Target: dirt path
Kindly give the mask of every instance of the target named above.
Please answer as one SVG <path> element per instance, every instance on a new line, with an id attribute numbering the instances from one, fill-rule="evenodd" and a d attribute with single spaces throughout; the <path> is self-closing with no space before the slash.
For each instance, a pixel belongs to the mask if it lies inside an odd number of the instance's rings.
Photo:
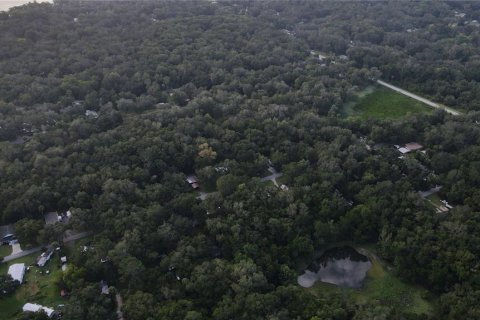
<path id="1" fill-rule="evenodd" d="M 117 314 L 118 320 L 124 320 L 123 313 L 121 310 L 121 309 L 123 305 L 123 300 L 120 294 L 118 293 L 116 294 L 117 310 Z"/>
<path id="2" fill-rule="evenodd" d="M 462 113 L 452 108 L 451 108 L 434 102 L 407 91 L 395 86 L 380 80 L 377 80 L 377 83 L 383 86 L 393 90 L 409 97 L 426 104 L 434 108 L 441 109 L 442 109 L 448 113 L 454 115 L 459 115 Z"/>

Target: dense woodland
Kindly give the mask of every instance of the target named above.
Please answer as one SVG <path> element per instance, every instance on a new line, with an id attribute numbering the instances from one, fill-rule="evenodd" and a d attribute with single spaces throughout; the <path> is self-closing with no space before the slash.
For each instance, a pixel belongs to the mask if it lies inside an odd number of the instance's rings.
<path id="1" fill-rule="evenodd" d="M 92 250 L 70 257 L 75 266 L 60 281 L 71 292 L 63 319 L 116 319 L 114 295 L 98 295 L 98 283 L 104 278 L 123 295 L 125 319 L 281 319 L 479 319 L 480 277 L 480 189 L 480 112 L 480 27 L 473 22 L 480 17 L 479 2 L 379 2 L 251 1 L 91 2 L 57 1 L 53 4 L 29 4 L 0 14 L 0 211 L 2 223 L 15 223 L 22 245 L 36 245 L 58 240 L 63 226 L 42 226 L 44 212 L 71 210 L 75 229 L 93 231 Z M 435 315 L 417 315 L 380 300 L 374 304 L 357 305 L 337 294 L 312 295 L 296 284 L 299 265 L 309 260 L 317 249 L 341 241 L 376 244 L 380 254 L 405 282 L 422 285 L 438 298 Z M 340 117 L 342 105 L 379 77 L 465 112 L 456 118 L 438 110 L 430 115 L 408 116 L 399 120 L 351 119 Z M 416 194 L 439 184 L 443 195 L 455 207 L 446 214 L 438 214 Z M 393 145 L 414 141 L 422 143 L 428 151 L 400 160 Z M 270 163 L 284 174 L 285 191 L 260 180 Z M 217 192 L 201 202 L 184 177 L 196 172 L 205 190 Z M 309 51 L 315 49 L 330 56 L 325 66 Z M 86 110 L 95 111 L 99 116 L 85 116 Z"/>

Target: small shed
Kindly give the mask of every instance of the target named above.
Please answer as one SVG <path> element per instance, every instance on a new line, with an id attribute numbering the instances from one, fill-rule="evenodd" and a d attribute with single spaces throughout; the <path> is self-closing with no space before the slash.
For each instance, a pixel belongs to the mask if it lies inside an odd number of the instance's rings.
<path id="1" fill-rule="evenodd" d="M 23 283 L 23 279 L 25 274 L 26 268 L 24 263 L 19 263 L 17 264 L 13 264 L 9 267 L 8 272 L 8 273 L 12 278 L 12 279 L 17 281 L 21 283 L 19 284 Z"/>

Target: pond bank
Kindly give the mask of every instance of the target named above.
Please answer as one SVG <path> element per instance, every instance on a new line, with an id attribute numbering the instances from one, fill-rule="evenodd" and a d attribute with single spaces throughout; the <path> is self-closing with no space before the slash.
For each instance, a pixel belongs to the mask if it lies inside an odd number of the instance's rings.
<path id="1" fill-rule="evenodd" d="M 408 310 L 414 314 L 421 315 L 419 314 L 433 315 L 436 303 L 436 297 L 424 288 L 402 282 L 393 272 L 393 268 L 389 266 L 376 254 L 374 245 L 356 245 L 348 242 L 332 244 L 321 251 L 324 252 L 329 248 L 336 247 L 340 245 L 349 245 L 363 255 L 367 256 L 373 265 L 368 271 L 362 287 L 357 289 L 343 288 L 328 283 L 317 281 L 312 287 L 303 289 L 316 296 L 320 296 L 326 293 L 334 293 L 339 294 L 358 305 L 362 305 L 368 303 L 379 303 L 386 306 L 403 310 Z"/>

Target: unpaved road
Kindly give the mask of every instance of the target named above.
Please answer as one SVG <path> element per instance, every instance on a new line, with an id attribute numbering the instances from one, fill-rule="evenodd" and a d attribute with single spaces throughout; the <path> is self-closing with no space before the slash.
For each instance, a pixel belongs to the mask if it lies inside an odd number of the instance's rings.
<path id="1" fill-rule="evenodd" d="M 393 90 L 409 97 L 426 104 L 434 108 L 441 109 L 442 109 L 448 113 L 454 115 L 459 115 L 462 113 L 458 111 L 449 107 L 445 106 L 439 104 L 424 98 L 395 86 L 380 80 L 377 80 L 377 83 L 383 86 Z"/>

